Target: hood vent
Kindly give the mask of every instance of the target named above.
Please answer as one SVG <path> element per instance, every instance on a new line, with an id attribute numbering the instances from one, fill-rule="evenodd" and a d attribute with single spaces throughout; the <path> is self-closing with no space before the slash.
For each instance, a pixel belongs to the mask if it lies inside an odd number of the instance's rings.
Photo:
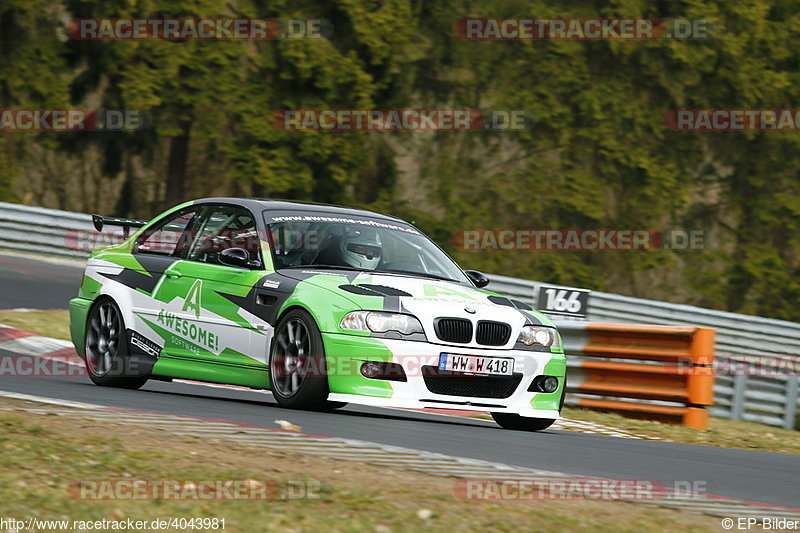
<path id="1" fill-rule="evenodd" d="M 384 296 L 393 297 L 411 297 L 412 295 L 405 291 L 391 287 L 382 285 L 365 284 L 361 284 L 357 287 L 362 287 L 371 290 L 380 294 Z"/>
<path id="2" fill-rule="evenodd" d="M 412 296 L 410 293 L 391 287 L 380 285 L 365 284 L 353 285 L 344 284 L 339 286 L 339 288 L 350 293 L 368 296 L 389 297 L 408 297 Z"/>

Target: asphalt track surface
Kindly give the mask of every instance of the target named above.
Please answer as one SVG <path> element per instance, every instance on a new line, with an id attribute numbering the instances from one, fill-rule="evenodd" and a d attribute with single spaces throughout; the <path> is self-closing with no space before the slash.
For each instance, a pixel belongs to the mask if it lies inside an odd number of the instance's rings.
<path id="1" fill-rule="evenodd" d="M 148 382 L 139 392 L 96 387 L 85 377 L 0 377 L 0 390 L 131 409 L 226 420 L 271 427 L 276 419 L 285 419 L 301 426 L 304 433 L 322 434 L 546 470 L 618 479 L 657 480 L 670 486 L 676 481 L 701 481 L 712 494 L 795 508 L 800 507 L 800 456 L 611 437 L 554 430 L 535 433 L 502 430 L 489 421 L 470 420 L 441 415 L 352 405 L 331 413 L 297 411 L 278 408 L 268 392 L 237 390 L 182 383 Z M 48 309 L 65 308 L 67 299 L 76 294 L 81 275 L 81 268 L 0 254 L 0 309 L 24 307 Z M 1 350 L 0 357 L 15 357 Z"/>
<path id="2" fill-rule="evenodd" d="M 45 309 L 67 309 L 68 300 L 76 296 L 82 279 L 82 270 L 77 263 L 52 263 L 40 261 L 34 258 L 11 255 L 0 254 L 0 309 L 32 308 Z"/>

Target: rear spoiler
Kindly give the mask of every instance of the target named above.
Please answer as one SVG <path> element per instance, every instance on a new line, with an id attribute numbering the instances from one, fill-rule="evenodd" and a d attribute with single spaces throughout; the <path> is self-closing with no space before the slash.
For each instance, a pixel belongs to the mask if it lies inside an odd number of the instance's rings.
<path id="1" fill-rule="evenodd" d="M 127 238 L 131 228 L 138 228 L 145 225 L 150 221 L 144 220 L 129 219 L 113 217 L 105 217 L 95 214 L 92 217 L 93 227 L 100 233 L 105 225 L 112 226 L 119 226 L 123 227 L 123 234 L 125 238 Z"/>

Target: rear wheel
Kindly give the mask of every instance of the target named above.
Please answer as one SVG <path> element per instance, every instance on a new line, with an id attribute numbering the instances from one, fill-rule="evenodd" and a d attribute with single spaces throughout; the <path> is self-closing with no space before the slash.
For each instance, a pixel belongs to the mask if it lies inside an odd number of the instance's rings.
<path id="1" fill-rule="evenodd" d="M 491 414 L 496 423 L 505 429 L 528 431 L 540 431 L 548 428 L 557 420 L 553 419 L 548 419 L 525 417 L 516 414 L 508 413 L 500 413 L 492 412 Z"/>
<path id="2" fill-rule="evenodd" d="M 97 385 L 133 389 L 138 389 L 148 381 L 147 376 L 138 375 L 131 362 L 127 340 L 127 334 L 123 318 L 119 309 L 115 302 L 107 297 L 96 303 L 92 309 L 88 318 L 85 351 L 86 355 L 85 360 L 87 371 L 91 380 Z"/>
<path id="3" fill-rule="evenodd" d="M 329 392 L 324 347 L 320 331 L 311 315 L 303 309 L 290 310 L 278 323 L 270 352 L 270 388 L 278 404 L 282 407 L 301 409 L 330 409 L 340 406 L 335 402 L 327 402 Z"/>

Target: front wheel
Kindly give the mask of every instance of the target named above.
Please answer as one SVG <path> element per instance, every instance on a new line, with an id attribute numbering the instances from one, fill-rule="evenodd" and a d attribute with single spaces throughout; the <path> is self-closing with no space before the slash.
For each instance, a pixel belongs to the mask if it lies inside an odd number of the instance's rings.
<path id="1" fill-rule="evenodd" d="M 505 429 L 525 431 L 540 431 L 548 428 L 557 420 L 553 419 L 548 419 L 525 417 L 516 414 L 508 413 L 500 413 L 492 412 L 491 414 L 496 423 Z"/>
<path id="2" fill-rule="evenodd" d="M 131 359 L 127 339 L 127 332 L 121 312 L 113 300 L 105 298 L 96 303 L 90 313 L 87 323 L 85 358 L 85 364 L 90 378 L 96 385 L 133 389 L 137 389 L 144 385 L 149 378 L 140 375 Z"/>
<path id="3" fill-rule="evenodd" d="M 269 374 L 270 388 L 279 406 L 297 409 L 327 409 L 334 406 L 326 401 L 329 393 L 324 347 L 320 331 L 313 318 L 309 313 L 301 309 L 292 309 L 278 322 L 270 352 Z"/>

